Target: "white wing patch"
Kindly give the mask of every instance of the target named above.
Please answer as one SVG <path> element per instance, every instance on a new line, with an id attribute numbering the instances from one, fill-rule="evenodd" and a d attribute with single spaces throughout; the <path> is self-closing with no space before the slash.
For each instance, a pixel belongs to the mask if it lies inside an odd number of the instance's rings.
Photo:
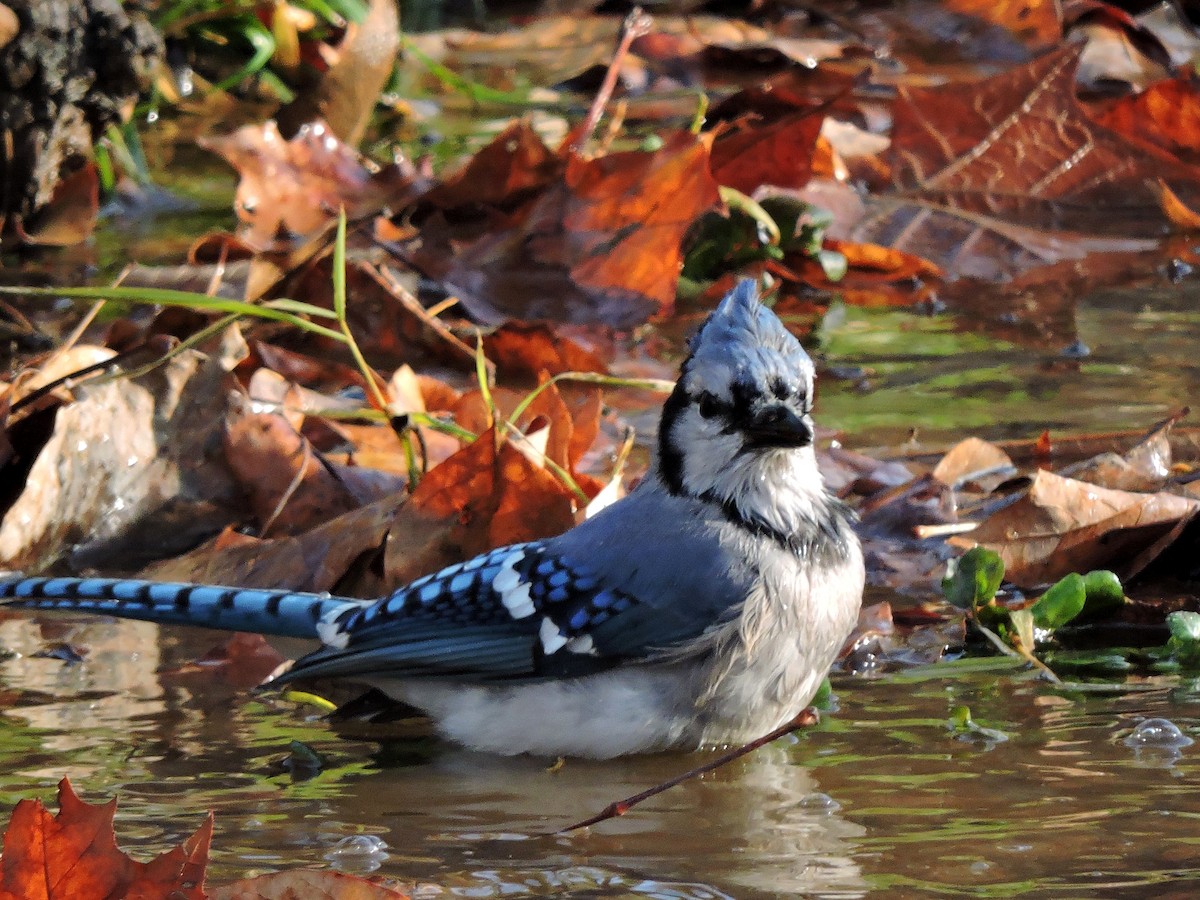
<path id="1" fill-rule="evenodd" d="M 342 629 L 335 619 L 344 611 L 340 610 L 332 610 L 324 615 L 316 625 L 317 636 L 326 647 L 337 649 L 343 649 L 347 647 L 350 636 L 348 632 Z"/>
<path id="2" fill-rule="evenodd" d="M 522 619 L 534 614 L 535 608 L 530 595 L 530 584 L 522 580 L 515 567 L 524 557 L 524 551 L 515 551 L 505 559 L 499 572 L 492 581 L 492 589 L 499 594 L 502 603 L 514 619 Z"/>
<path id="3" fill-rule="evenodd" d="M 561 633 L 558 627 L 550 617 L 544 617 L 539 632 L 539 636 L 545 655 L 552 655 L 568 643 L 568 639 Z"/>
<path id="4" fill-rule="evenodd" d="M 591 635 L 585 634 L 573 638 L 568 641 L 565 648 L 570 652 L 579 654 L 595 656 L 599 655 L 596 649 Z"/>

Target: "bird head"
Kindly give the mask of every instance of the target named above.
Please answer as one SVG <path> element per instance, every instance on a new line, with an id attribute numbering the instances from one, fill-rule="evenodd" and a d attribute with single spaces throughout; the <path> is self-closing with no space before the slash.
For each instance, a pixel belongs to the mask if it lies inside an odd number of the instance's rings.
<path id="1" fill-rule="evenodd" d="M 814 434 L 811 416 L 815 373 L 811 358 L 777 316 L 760 302 L 754 281 L 744 279 L 720 302 L 693 339 L 676 386 L 664 408 L 659 437 L 658 474 L 670 491 L 732 504 L 757 517 L 781 518 L 766 507 L 775 503 L 763 492 L 762 483 L 794 488 L 806 497 L 823 491 L 812 446 Z M 796 517 L 782 513 L 783 527 Z"/>

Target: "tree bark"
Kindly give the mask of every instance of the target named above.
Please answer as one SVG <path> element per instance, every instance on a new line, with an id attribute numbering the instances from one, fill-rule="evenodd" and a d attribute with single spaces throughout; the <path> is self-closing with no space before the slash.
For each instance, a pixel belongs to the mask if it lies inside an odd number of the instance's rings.
<path id="1" fill-rule="evenodd" d="M 162 53 L 161 39 L 142 15 L 114 0 L 0 0 L 0 6 L 14 14 L 19 30 L 0 50 L 0 237 L 18 231 L 49 203 L 60 180 L 79 172 L 92 158 L 92 146 L 107 126 L 120 120 L 122 110 L 149 84 L 154 64 Z"/>

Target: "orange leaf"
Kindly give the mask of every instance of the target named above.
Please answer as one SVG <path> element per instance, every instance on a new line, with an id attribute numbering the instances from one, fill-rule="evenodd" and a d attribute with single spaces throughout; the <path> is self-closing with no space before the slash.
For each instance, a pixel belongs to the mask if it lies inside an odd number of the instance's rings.
<path id="1" fill-rule="evenodd" d="M 205 896 L 203 883 L 213 825 L 212 815 L 184 844 L 158 856 L 148 864 L 135 861 L 118 849 L 112 823 L 117 800 L 100 805 L 87 804 L 75 795 L 66 777 L 59 784 L 59 813 L 52 817 L 39 800 L 24 800 L 17 804 L 5 834 L 0 869 L 0 888 L 6 895 L 31 900 L 56 900 L 60 898 L 122 897 L 137 900 L 172 897 L 200 900 Z"/>
<path id="2" fill-rule="evenodd" d="M 498 448 L 495 429 L 484 432 L 478 439 L 429 472 L 396 517 L 388 539 L 384 566 L 390 583 L 401 583 L 499 546 L 546 537 L 563 532 L 575 524 L 572 494 L 552 475 L 531 462 L 507 441 Z"/>
<path id="3" fill-rule="evenodd" d="M 475 319 L 492 325 L 512 318 L 605 323 L 620 327 L 631 326 L 672 309 L 682 259 L 681 242 L 697 216 L 719 202 L 717 186 L 709 172 L 707 143 L 686 132 L 675 132 L 656 152 L 628 151 L 593 159 L 569 155 L 561 179 L 551 184 L 536 199 L 479 238 L 453 252 L 456 232 L 446 224 L 443 235 L 427 224 L 420 261 L 431 272 L 446 281 Z"/>
<path id="4" fill-rule="evenodd" d="M 714 142 L 712 152 L 712 173 L 717 182 L 748 194 L 765 184 L 794 189 L 802 188 L 811 178 L 816 144 L 824 116 L 800 113 L 786 116 L 767 125 L 742 124 L 740 130 L 720 134 Z"/>

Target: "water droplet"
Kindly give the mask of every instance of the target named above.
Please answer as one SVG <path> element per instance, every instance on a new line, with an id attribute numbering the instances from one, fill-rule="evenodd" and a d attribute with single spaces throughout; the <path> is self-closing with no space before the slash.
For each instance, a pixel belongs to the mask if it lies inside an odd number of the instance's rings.
<path id="1" fill-rule="evenodd" d="M 1195 741 L 1186 735 L 1171 721 L 1161 718 L 1151 718 L 1138 723 L 1133 732 L 1123 740 L 1126 745 L 1135 749 L 1153 748 L 1164 749 L 1176 749 L 1192 745 Z"/>

